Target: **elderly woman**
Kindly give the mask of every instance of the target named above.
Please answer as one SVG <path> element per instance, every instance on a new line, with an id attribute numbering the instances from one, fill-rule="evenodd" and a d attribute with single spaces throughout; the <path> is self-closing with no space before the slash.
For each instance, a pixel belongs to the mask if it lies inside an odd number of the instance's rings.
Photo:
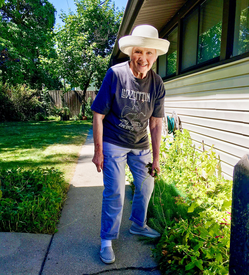
<path id="1" fill-rule="evenodd" d="M 135 28 L 131 35 L 123 37 L 119 40 L 119 47 L 122 52 L 130 56 L 130 61 L 113 66 L 108 70 L 98 94 L 91 107 L 94 112 L 93 131 L 95 150 L 93 160 L 98 172 L 103 171 L 104 186 L 102 207 L 101 230 L 101 243 L 100 258 L 104 263 L 109 264 L 115 262 L 115 256 L 112 247 L 112 240 L 118 238 L 123 209 L 125 189 L 125 167 L 128 163 L 134 179 L 135 190 L 130 219 L 132 223 L 129 233 L 155 238 L 160 237 L 159 233 L 146 225 L 147 208 L 154 186 L 154 172 L 160 173 L 159 154 L 162 126 L 162 119 L 164 115 L 164 103 L 165 89 L 161 78 L 151 69 L 158 56 L 164 54 L 168 51 L 169 41 L 158 38 L 158 30 L 149 25 L 140 25 Z M 153 154 L 152 173 L 149 177 L 146 166 L 151 160 L 151 155 L 147 130 L 148 122 L 151 136 Z"/>

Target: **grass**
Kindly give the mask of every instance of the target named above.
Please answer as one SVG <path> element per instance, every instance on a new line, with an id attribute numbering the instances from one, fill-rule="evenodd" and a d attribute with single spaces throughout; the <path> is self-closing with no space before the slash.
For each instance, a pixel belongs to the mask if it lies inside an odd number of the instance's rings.
<path id="1" fill-rule="evenodd" d="M 13 232 L 47 233 L 48 234 L 56 232 L 56 227 L 66 195 L 70 181 L 74 173 L 80 149 L 86 139 L 88 131 L 91 126 L 91 122 L 85 121 L 47 121 L 45 122 L 28 122 L 4 123 L 0 124 L 0 231 Z"/>
<path id="2" fill-rule="evenodd" d="M 65 181 L 70 182 L 73 175 L 81 146 L 85 142 L 91 123 L 90 121 L 44 121 L 42 122 L 16 122 L 0 123 L 0 168 L 7 169 L 20 167 L 26 169 L 39 167 L 42 168 L 49 168 L 53 167 L 64 173 Z"/>

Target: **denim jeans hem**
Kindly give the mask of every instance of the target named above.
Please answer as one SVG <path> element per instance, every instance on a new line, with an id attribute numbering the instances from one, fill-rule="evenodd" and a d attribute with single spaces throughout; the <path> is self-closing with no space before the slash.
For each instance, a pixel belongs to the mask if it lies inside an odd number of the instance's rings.
<path id="1" fill-rule="evenodd" d="M 135 218 L 132 216 L 130 216 L 129 220 L 131 220 L 131 221 L 136 223 L 138 225 L 142 227 L 144 227 L 146 225 L 146 221 L 143 223 L 139 221 Z"/>
<path id="2" fill-rule="evenodd" d="M 119 235 L 118 233 L 114 234 L 110 234 L 103 232 L 102 231 L 100 235 L 101 239 L 111 240 L 118 239 Z"/>

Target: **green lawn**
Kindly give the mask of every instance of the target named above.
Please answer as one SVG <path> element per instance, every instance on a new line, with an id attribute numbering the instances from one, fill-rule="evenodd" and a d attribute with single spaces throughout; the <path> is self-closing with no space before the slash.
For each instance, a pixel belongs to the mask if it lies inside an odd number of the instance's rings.
<path id="1" fill-rule="evenodd" d="M 92 124 L 90 121 L 48 121 L 44 122 L 24 122 L 0 123 L 0 231 L 9 232 L 19 232 L 42 233 L 51 234 L 56 232 L 57 223 L 59 219 L 70 181 L 73 176 L 77 162 L 80 150 L 86 139 L 88 131 Z"/>
<path id="2" fill-rule="evenodd" d="M 25 169 L 38 167 L 43 168 L 49 168 L 53 167 L 63 172 L 65 177 L 65 180 L 69 182 L 73 175 L 77 161 L 79 152 L 87 137 L 88 131 L 92 124 L 90 121 L 45 121 L 43 122 L 16 122 L 0 123 L 0 168 L 7 169 L 19 167 L 25 168 Z"/>

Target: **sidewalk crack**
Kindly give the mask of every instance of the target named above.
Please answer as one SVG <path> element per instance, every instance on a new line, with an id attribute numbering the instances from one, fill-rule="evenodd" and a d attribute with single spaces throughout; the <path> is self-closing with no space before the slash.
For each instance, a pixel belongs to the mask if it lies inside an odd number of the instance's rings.
<path id="1" fill-rule="evenodd" d="M 45 256 L 43 260 L 39 274 L 40 275 L 42 275 L 43 270 L 45 265 L 45 263 L 47 259 L 50 248 L 54 237 L 54 233 L 51 238 L 48 246 L 47 249 Z"/>
<path id="2" fill-rule="evenodd" d="M 81 275 L 97 275 L 106 273 L 116 271 L 120 271 L 135 270 L 139 270 L 147 272 L 151 272 L 159 270 L 158 266 L 154 267 L 146 267 L 148 268 L 140 267 L 131 267 L 121 268 L 117 268 L 109 269 L 94 273 L 87 273 Z"/>

